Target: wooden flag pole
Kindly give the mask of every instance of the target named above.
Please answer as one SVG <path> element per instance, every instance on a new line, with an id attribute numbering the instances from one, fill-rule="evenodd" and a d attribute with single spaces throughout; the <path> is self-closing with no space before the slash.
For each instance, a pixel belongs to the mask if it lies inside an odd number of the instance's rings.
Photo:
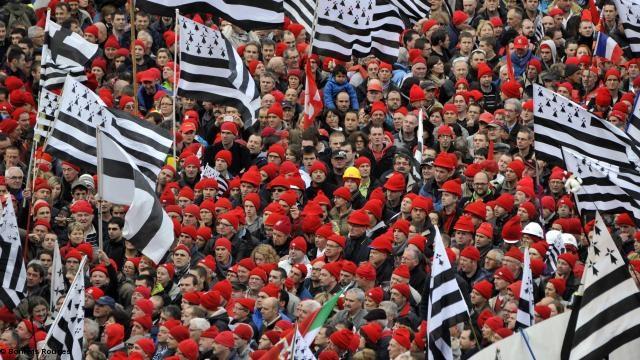
<path id="1" fill-rule="evenodd" d="M 104 250 L 103 243 L 103 213 L 102 209 L 103 195 L 103 160 L 101 135 L 100 124 L 96 128 L 96 148 L 97 170 L 97 191 L 98 189 L 97 199 L 99 200 L 98 207 L 98 213 L 99 217 L 98 224 L 98 246 L 99 250 Z"/>
<path id="2" fill-rule="evenodd" d="M 135 7 L 133 3 L 134 2 L 130 2 L 130 47 L 132 63 L 132 75 L 134 99 L 134 114 L 137 115 L 139 114 L 138 94 L 137 68 L 137 62 L 135 54 Z"/>
<path id="3" fill-rule="evenodd" d="M 172 96 L 173 112 L 172 116 L 173 152 L 174 165 L 177 171 L 177 165 L 178 163 L 176 155 L 177 154 L 176 131 L 177 98 L 177 92 L 178 88 L 177 79 L 177 69 L 179 47 L 178 39 L 179 27 L 178 23 L 179 13 L 179 9 L 176 8 L 175 13 L 175 27 L 174 56 L 173 73 Z"/>

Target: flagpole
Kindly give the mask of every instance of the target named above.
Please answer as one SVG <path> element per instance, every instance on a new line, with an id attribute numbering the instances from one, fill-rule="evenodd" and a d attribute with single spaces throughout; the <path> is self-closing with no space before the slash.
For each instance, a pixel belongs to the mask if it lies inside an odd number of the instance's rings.
<path id="1" fill-rule="evenodd" d="M 30 185 L 33 176 L 32 172 L 35 172 L 34 159 L 35 154 L 35 150 L 39 141 L 40 137 L 36 135 L 34 130 L 34 136 L 32 142 L 30 157 L 27 171 L 27 175 L 26 186 L 30 187 L 33 194 L 34 185 Z M 45 27 L 44 32 L 46 38 L 48 31 L 51 10 L 47 9 L 46 17 L 45 22 Z M 39 87 L 38 98 L 38 107 L 37 111 L 40 112 L 41 104 L 42 103 L 40 100 L 41 87 Z M 42 54 L 41 59 L 41 69 L 43 69 L 46 62 L 44 54 Z M 26 207 L 27 203 L 26 198 L 23 198 L 23 207 Z"/>
<path id="2" fill-rule="evenodd" d="M 133 90 L 134 96 L 134 114 L 138 115 L 139 111 L 138 94 L 137 68 L 137 61 L 135 55 L 135 6 L 133 0 L 130 4 L 130 47 L 132 63 Z"/>
<path id="3" fill-rule="evenodd" d="M 179 14 L 179 10 L 180 9 L 176 8 L 175 13 L 175 27 L 174 56 L 173 73 L 172 102 L 173 106 L 172 113 L 173 153 L 174 165 L 177 170 L 177 159 L 176 155 L 177 151 L 176 134 L 176 124 L 177 102 L 177 67 L 179 47 L 178 38 L 179 27 L 178 22 Z"/>
<path id="4" fill-rule="evenodd" d="M 104 250 L 103 245 L 103 213 L 102 209 L 103 193 L 103 171 L 102 146 L 100 124 L 96 128 L 96 148 L 97 170 L 97 180 L 98 198 L 99 202 L 98 207 L 98 213 L 99 217 L 98 226 L 98 246 L 99 250 Z"/>

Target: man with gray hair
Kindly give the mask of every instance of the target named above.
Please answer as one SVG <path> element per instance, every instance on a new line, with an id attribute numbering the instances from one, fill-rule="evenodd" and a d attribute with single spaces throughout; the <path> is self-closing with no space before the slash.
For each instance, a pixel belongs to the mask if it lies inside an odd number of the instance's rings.
<path id="1" fill-rule="evenodd" d="M 344 309 L 336 313 L 328 322 L 329 326 L 334 326 L 336 324 L 348 321 L 352 323 L 355 328 L 358 329 L 367 322 L 363 319 L 368 312 L 363 307 L 365 296 L 364 292 L 358 288 L 353 288 L 346 291 L 344 299 Z"/>
<path id="2" fill-rule="evenodd" d="M 514 98 L 510 98 L 505 100 L 503 107 L 506 113 L 505 125 L 509 134 L 509 144 L 512 148 L 516 148 L 517 139 L 517 135 L 521 128 L 520 122 L 518 121 L 520 118 L 520 114 L 522 110 L 522 106 L 520 100 Z"/>
<path id="3" fill-rule="evenodd" d="M 83 346 L 86 351 L 87 346 L 92 343 L 98 339 L 100 329 L 98 323 L 94 320 L 89 318 L 85 318 L 84 325 L 84 337 L 85 341 L 83 342 Z"/>
<path id="4" fill-rule="evenodd" d="M 188 326 L 190 338 L 197 342 L 199 342 L 200 337 L 203 331 L 204 331 L 211 327 L 209 321 L 203 318 L 192 318 L 189 322 Z"/>
<path id="5" fill-rule="evenodd" d="M 24 174 L 21 168 L 16 166 L 13 166 L 6 169 L 4 174 L 7 188 L 10 194 L 14 195 L 18 201 L 21 201 L 23 197 L 23 186 Z M 26 197 L 30 195 L 25 194 Z"/>
<path id="6" fill-rule="evenodd" d="M 306 318 L 312 314 L 322 306 L 318 301 L 310 299 L 300 301 L 296 307 L 294 315 L 296 320 L 300 323 L 304 321 Z"/>

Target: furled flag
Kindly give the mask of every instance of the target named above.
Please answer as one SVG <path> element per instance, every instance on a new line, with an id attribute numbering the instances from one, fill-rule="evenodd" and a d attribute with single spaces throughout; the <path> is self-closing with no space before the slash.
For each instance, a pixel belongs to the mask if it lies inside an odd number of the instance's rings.
<path id="1" fill-rule="evenodd" d="M 51 274 L 50 297 L 50 311 L 52 314 L 55 313 L 55 309 L 58 299 L 66 294 L 65 279 L 65 274 L 61 256 L 58 243 L 56 242 L 54 247 Z"/>
<path id="2" fill-rule="evenodd" d="M 45 346 L 58 356 L 59 359 L 68 360 L 83 359 L 83 353 L 84 322 L 85 284 L 84 268 L 88 257 L 84 256 L 59 312 L 51 326 L 45 340 Z"/>
<path id="3" fill-rule="evenodd" d="M 307 33 L 311 35 L 313 26 L 314 16 L 315 11 L 317 4 L 317 0 L 284 0 L 284 9 L 285 15 L 292 19 L 296 23 L 303 25 Z"/>
<path id="4" fill-rule="evenodd" d="M 174 238 L 172 221 L 162 207 L 153 187 L 147 182 L 129 154 L 104 132 L 98 132 L 100 148 L 98 154 L 102 163 L 102 171 L 99 175 L 98 182 L 102 184 L 102 198 L 114 204 L 125 205 L 129 207 L 124 220 L 123 237 L 148 257 L 156 263 L 160 262 L 173 243 Z"/>
<path id="5" fill-rule="evenodd" d="M 81 82 L 87 80 L 85 69 L 86 64 L 98 53 L 99 48 L 97 44 L 93 44 L 85 40 L 82 36 L 47 19 L 45 26 L 45 41 L 42 48 L 41 66 L 40 87 L 48 89 L 58 88 L 63 85 L 67 76 L 68 75 Z"/>
<path id="6" fill-rule="evenodd" d="M 44 88 L 40 89 L 40 100 L 38 103 L 38 112 L 36 120 L 36 125 L 34 131 L 35 135 L 46 139 L 51 129 L 51 127 L 57 113 L 59 100 L 60 96 Z"/>
<path id="7" fill-rule="evenodd" d="M 626 133 L 606 121 L 600 119 L 576 103 L 554 92 L 534 83 L 533 93 L 534 99 L 534 124 L 536 157 L 551 164 L 563 167 L 562 147 L 567 147 L 593 158 L 619 167 L 623 169 L 630 167 L 635 169 L 640 163 L 640 151 Z"/>
<path id="8" fill-rule="evenodd" d="M 256 121 L 256 116 L 260 106 L 260 94 L 259 89 L 240 56 L 229 41 L 218 31 L 197 23 L 182 16 L 178 17 L 180 35 L 179 39 L 180 57 L 180 76 L 177 95 L 235 107 L 240 113 L 247 128 Z"/>
<path id="9" fill-rule="evenodd" d="M 0 300 L 6 306 L 10 308 L 15 308 L 25 296 L 24 294 L 26 283 L 26 273 L 21 242 L 18 229 L 16 217 L 11 199 L 8 195 L 2 200 L 0 197 L 0 207 L 4 206 L 2 210 L 2 215 L 0 219 L 0 267 L 2 274 L 2 285 L 0 288 Z"/>
<path id="10" fill-rule="evenodd" d="M 577 205 L 580 210 L 593 211 L 597 210 L 616 213 L 627 212 L 633 216 L 636 223 L 640 226 L 640 172 L 630 168 L 621 168 L 603 161 L 596 160 L 585 154 L 565 147 L 561 150 L 566 162 L 566 169 L 581 179 L 582 183 L 575 195 L 578 200 Z"/>
<path id="11" fill-rule="evenodd" d="M 636 0 L 614 0 L 613 2 L 617 10 L 619 20 L 623 27 L 625 35 L 629 42 L 630 49 L 635 57 L 640 56 L 640 3 Z"/>
<path id="12" fill-rule="evenodd" d="M 316 26 L 314 35 L 312 51 L 318 55 L 331 57 L 345 61 L 350 61 L 353 56 L 360 58 L 372 55 L 388 63 L 395 63 L 399 54 L 400 40 L 400 35 L 404 29 L 404 24 L 399 15 L 397 8 L 386 0 L 319 0 Z"/>
<path id="13" fill-rule="evenodd" d="M 430 281 L 430 291 L 428 303 L 428 315 L 427 319 L 428 327 L 427 337 L 428 347 L 427 351 L 428 355 L 428 359 L 453 359 L 453 355 L 451 345 L 451 337 L 449 328 L 457 324 L 467 321 L 469 318 L 468 309 L 457 283 L 454 270 L 451 266 L 438 228 L 437 227 L 434 242 L 435 248 Z"/>
<path id="14" fill-rule="evenodd" d="M 555 272 L 557 268 L 557 260 L 560 255 L 566 251 L 564 245 L 562 238 L 562 232 L 555 230 L 549 230 L 545 235 L 546 241 L 549 247 L 546 260 L 546 264 Z"/>
<path id="15" fill-rule="evenodd" d="M 530 264 L 530 257 L 528 251 L 524 251 L 524 259 L 522 279 L 522 285 L 520 290 L 517 314 L 516 315 L 516 320 L 515 329 L 524 329 L 534 324 L 534 308 L 533 285 L 532 274 Z"/>
<path id="16" fill-rule="evenodd" d="M 640 293 L 631 277 L 623 255 L 619 251 L 598 211 L 596 213 L 593 236 L 588 249 L 588 254 L 582 279 L 583 291 L 575 303 L 569 324 L 575 324 L 575 327 L 569 327 L 565 336 L 561 359 L 630 359 L 640 352 Z"/>
<path id="17" fill-rule="evenodd" d="M 176 8 L 183 14 L 204 13 L 212 13 L 237 26 L 247 31 L 265 29 L 274 29 L 281 28 L 284 22 L 283 0 L 136 0 L 136 7 L 151 14 L 161 15 L 169 17 L 174 17 Z"/>
<path id="18" fill-rule="evenodd" d="M 173 141 L 167 131 L 145 121 L 141 121 L 130 114 L 114 108 L 107 108 L 103 101 L 91 90 L 73 79 L 69 78 L 65 84 L 59 103 L 58 114 L 47 142 L 46 152 L 56 157 L 73 163 L 80 167 L 93 172 L 97 172 L 96 147 L 96 126 L 102 126 L 102 131 L 108 134 L 125 149 L 132 158 L 151 186 L 155 186 L 157 175 L 160 171 L 169 152 Z"/>
<path id="19" fill-rule="evenodd" d="M 596 32 L 596 41 L 594 53 L 594 56 L 598 56 L 610 60 L 614 64 L 618 65 L 621 62 L 623 54 L 623 50 L 614 39 L 601 32 Z"/>
<path id="20" fill-rule="evenodd" d="M 316 116 L 317 116 L 322 112 L 323 104 L 321 96 L 316 84 L 315 78 L 308 60 L 305 66 L 305 84 L 304 125 L 304 129 L 311 127 Z"/>

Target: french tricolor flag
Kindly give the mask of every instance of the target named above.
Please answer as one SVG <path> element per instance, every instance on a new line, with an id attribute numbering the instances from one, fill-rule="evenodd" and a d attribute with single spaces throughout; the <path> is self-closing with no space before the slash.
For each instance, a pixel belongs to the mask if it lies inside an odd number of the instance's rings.
<path id="1" fill-rule="evenodd" d="M 613 64 L 619 64 L 623 55 L 623 52 L 621 48 L 617 43 L 617 42 L 605 34 L 601 32 L 597 32 L 596 38 L 596 42 L 594 55 L 610 60 Z"/>

